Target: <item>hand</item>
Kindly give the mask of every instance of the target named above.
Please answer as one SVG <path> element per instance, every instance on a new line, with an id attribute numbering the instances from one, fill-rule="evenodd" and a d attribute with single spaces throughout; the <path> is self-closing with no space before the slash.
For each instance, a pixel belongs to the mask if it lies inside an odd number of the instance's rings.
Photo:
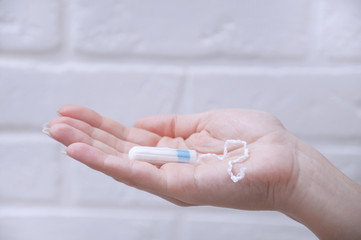
<path id="1" fill-rule="evenodd" d="M 286 131 L 278 120 L 267 113 L 251 110 L 221 110 L 198 114 L 188 115 L 164 115 L 144 118 L 137 121 L 134 128 L 128 128 L 114 121 L 104 117 L 89 109 L 77 106 L 65 106 L 58 111 L 61 116 L 49 122 L 49 132 L 52 137 L 66 145 L 68 155 L 93 168 L 109 175 L 117 180 L 157 195 L 179 205 L 211 205 L 243 209 L 277 209 L 285 188 L 294 177 L 295 168 L 294 159 L 295 139 Z M 128 152 L 131 147 L 138 145 L 167 147 L 183 149 L 193 149 L 200 153 L 212 153 L 223 154 L 224 141 L 228 139 L 241 139 L 247 142 L 250 154 L 249 159 L 242 163 L 235 165 L 235 172 L 238 167 L 247 167 L 245 178 L 236 183 L 232 182 L 227 172 L 227 161 L 213 160 L 206 160 L 197 165 L 187 164 L 168 163 L 158 167 L 144 162 L 132 161 L 128 160 Z"/>
<path id="2" fill-rule="evenodd" d="M 146 117 L 138 120 L 132 128 L 128 128 L 89 109 L 78 106 L 64 106 L 59 111 L 60 117 L 54 119 L 48 124 L 50 136 L 67 146 L 67 154 L 73 158 L 126 184 L 152 193 L 181 206 L 200 205 L 210 205 L 241 209 L 264 209 L 280 211 L 309 227 L 318 237 L 328 239 L 359 239 L 361 235 L 359 224 L 361 220 L 361 187 L 345 176 L 317 151 L 287 132 L 280 122 L 270 114 L 253 110 L 217 110 L 193 115 L 165 115 Z M 128 152 L 131 147 L 138 145 L 167 147 L 183 149 L 193 149 L 200 153 L 210 153 L 223 154 L 224 142 L 228 139 L 240 139 L 248 142 L 249 158 L 244 162 L 236 164 L 235 168 L 247 167 L 245 178 L 234 184 L 227 173 L 228 162 L 215 159 L 202 160 L 198 165 L 173 163 L 167 163 L 161 166 L 157 166 L 144 162 L 128 160 Z M 241 154 L 237 149 L 231 153 Z"/>

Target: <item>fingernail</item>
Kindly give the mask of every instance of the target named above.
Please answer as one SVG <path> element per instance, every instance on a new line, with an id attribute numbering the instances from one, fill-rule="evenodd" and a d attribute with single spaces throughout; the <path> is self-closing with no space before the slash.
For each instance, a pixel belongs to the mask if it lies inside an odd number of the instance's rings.
<path id="1" fill-rule="evenodd" d="M 66 149 L 62 150 L 61 149 L 61 153 L 67 155 L 68 155 L 66 151 Z"/>
<path id="2" fill-rule="evenodd" d="M 56 112 L 58 116 L 62 117 L 60 116 L 64 116 L 60 113 L 63 107 L 60 107 Z"/>
<path id="3" fill-rule="evenodd" d="M 50 136 L 49 131 L 48 123 L 45 123 L 43 126 L 42 131 L 43 133 L 49 136 Z"/>

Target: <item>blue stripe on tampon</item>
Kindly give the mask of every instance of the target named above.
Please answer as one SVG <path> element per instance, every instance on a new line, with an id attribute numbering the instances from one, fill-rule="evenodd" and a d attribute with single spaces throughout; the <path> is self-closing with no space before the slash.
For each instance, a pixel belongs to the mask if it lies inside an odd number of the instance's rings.
<path id="1" fill-rule="evenodd" d="M 190 159 L 190 152 L 188 150 L 184 150 L 178 149 L 177 150 L 178 163 L 189 163 Z"/>

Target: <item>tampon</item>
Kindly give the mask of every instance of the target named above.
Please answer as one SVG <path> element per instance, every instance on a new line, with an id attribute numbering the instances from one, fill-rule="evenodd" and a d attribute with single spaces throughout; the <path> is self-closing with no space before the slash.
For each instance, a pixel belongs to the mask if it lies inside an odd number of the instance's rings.
<path id="1" fill-rule="evenodd" d="M 242 144 L 243 150 L 243 154 L 234 159 L 228 160 L 228 167 L 227 172 L 230 176 L 233 182 L 237 182 L 242 179 L 245 175 L 246 167 L 242 167 L 236 175 L 233 174 L 233 164 L 245 161 L 248 157 L 249 153 L 246 141 L 230 139 L 225 141 L 224 150 L 223 155 L 218 155 L 214 153 L 207 153 L 199 154 L 193 150 L 187 150 L 167 148 L 156 147 L 152 147 L 136 146 L 130 149 L 129 154 L 129 159 L 134 160 L 145 161 L 154 164 L 162 164 L 170 162 L 177 163 L 198 163 L 202 159 L 208 157 L 212 157 L 216 158 L 220 160 L 224 160 L 228 153 L 228 148 L 229 144 Z"/>
<path id="2" fill-rule="evenodd" d="M 197 156 L 197 152 L 193 150 L 174 149 L 170 148 L 162 147 L 154 147 L 134 146 L 129 152 L 129 159 L 134 160 L 145 161 L 154 164 L 162 164 L 171 162 L 176 163 L 198 163 Z"/>

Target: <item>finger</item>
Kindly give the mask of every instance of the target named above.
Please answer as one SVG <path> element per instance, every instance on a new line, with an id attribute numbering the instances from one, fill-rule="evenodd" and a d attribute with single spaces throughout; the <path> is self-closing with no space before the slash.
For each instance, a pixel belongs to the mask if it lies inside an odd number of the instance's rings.
<path id="1" fill-rule="evenodd" d="M 48 125 L 49 129 L 50 128 L 54 125 L 62 123 L 73 127 L 83 132 L 89 136 L 89 137 L 99 141 L 122 153 L 128 153 L 131 148 L 135 146 L 136 146 L 136 144 L 119 139 L 111 134 L 108 133 L 100 129 L 92 127 L 92 126 L 87 123 L 80 120 L 75 119 L 68 117 L 60 117 L 53 119 Z"/>
<path id="2" fill-rule="evenodd" d="M 126 154 L 121 154 L 121 158 L 109 155 L 98 149 L 83 143 L 74 143 L 69 146 L 66 151 L 69 156 L 96 170 L 100 171 L 112 177 L 117 180 L 134 187 L 141 189 L 158 196 L 179 206 L 188 206 L 192 205 L 159 192 L 159 190 L 164 191 L 162 181 L 161 170 L 150 164 L 142 162 L 130 161 Z"/>
<path id="3" fill-rule="evenodd" d="M 69 117 L 77 119 L 85 122 L 94 127 L 102 130 L 111 134 L 120 139 L 131 142 L 138 145 L 154 146 L 159 141 L 160 137 L 152 132 L 147 131 L 143 129 L 133 128 L 129 128 L 111 119 L 102 116 L 96 112 L 88 108 L 72 105 L 66 105 L 59 109 L 58 112 L 60 115 Z"/>
<path id="4" fill-rule="evenodd" d="M 121 158 L 110 155 L 85 143 L 75 143 L 68 146 L 66 151 L 68 155 L 94 169 L 102 172 L 116 179 L 117 180 L 137 188 L 158 192 L 164 192 L 164 177 L 162 171 L 154 165 L 144 162 L 129 160 L 127 154 L 121 154 Z"/>
<path id="5" fill-rule="evenodd" d="M 141 128 L 154 133 L 160 136 L 165 136 L 174 138 L 181 137 L 185 139 L 194 133 L 198 132 L 199 130 L 202 114 L 188 114 L 184 115 L 174 114 L 165 114 L 167 115 L 148 116 L 137 120 L 134 126 L 137 128 Z"/>
<path id="6" fill-rule="evenodd" d="M 79 142 L 85 143 L 89 145 L 91 145 L 107 153 L 117 156 L 119 155 L 119 152 L 105 144 L 99 141 L 93 139 L 83 132 L 75 128 L 64 123 L 57 123 L 59 124 L 54 124 L 51 126 L 49 126 L 49 133 L 51 137 L 67 146 L 74 143 Z"/>

